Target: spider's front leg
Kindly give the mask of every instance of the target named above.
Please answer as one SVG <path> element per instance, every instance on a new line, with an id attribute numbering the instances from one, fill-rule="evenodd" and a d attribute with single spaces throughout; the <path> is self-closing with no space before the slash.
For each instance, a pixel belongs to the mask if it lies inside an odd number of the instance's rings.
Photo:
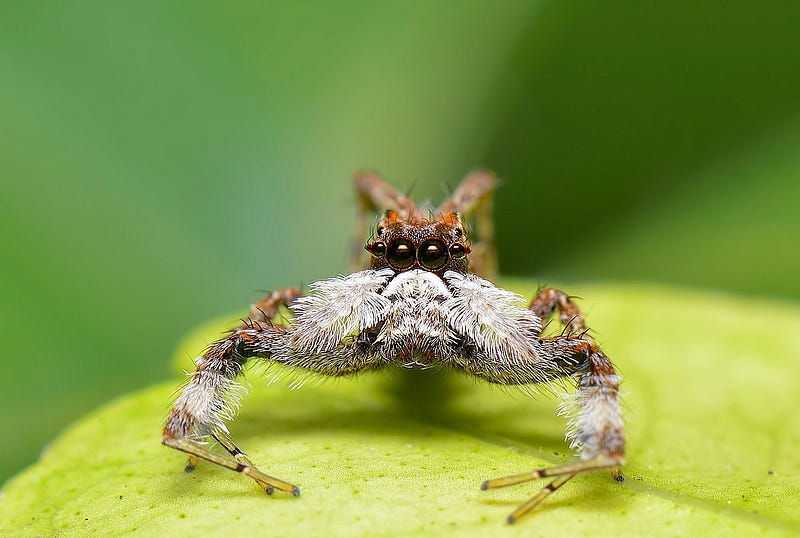
<path id="1" fill-rule="evenodd" d="M 271 323 L 280 306 L 288 306 L 304 294 L 293 287 L 270 293 L 250 309 L 250 318 L 227 337 L 211 344 L 204 354 L 196 360 L 197 369 L 175 402 L 165 425 L 162 435 L 162 444 L 190 455 L 185 471 L 194 470 L 200 458 L 250 477 L 269 495 L 276 489 L 299 496 L 299 487 L 261 472 L 229 437 L 224 421 L 231 419 L 236 407 L 236 392 L 239 387 L 235 380 L 250 357 L 268 357 L 278 341 L 286 334 L 286 328 Z M 229 457 L 213 452 L 201 444 L 208 437 L 213 438 L 227 450 Z"/>
<path id="2" fill-rule="evenodd" d="M 548 288 L 540 291 L 531 301 L 529 305 L 529 309 L 539 316 L 544 324 L 548 320 L 553 313 L 557 310 L 559 314 L 559 320 L 564 326 L 566 331 L 571 335 L 579 335 L 586 332 L 586 326 L 583 314 L 578 307 L 572 300 L 573 297 L 558 289 L 552 288 Z"/>
<path id="3" fill-rule="evenodd" d="M 486 481 L 482 485 L 483 490 L 504 487 L 547 477 L 555 477 L 552 481 L 508 516 L 508 522 L 512 523 L 540 504 L 545 498 L 579 473 L 606 468 L 611 469 L 617 479 L 622 481 L 618 469 L 624 462 L 624 438 L 622 417 L 618 397 L 620 379 L 609 360 L 600 348 L 592 341 L 569 337 L 542 338 L 537 346 L 537 361 L 555 364 L 564 376 L 578 377 L 578 393 L 561 407 L 571 416 L 567 436 L 571 441 L 570 447 L 577 449 L 580 460 L 519 474 Z M 528 369 L 522 366 L 521 377 Z"/>
<path id="4" fill-rule="evenodd" d="M 538 296 L 527 310 L 519 306 L 520 297 L 474 275 L 446 272 L 444 277 L 454 296 L 445 302 L 449 321 L 455 333 L 463 336 L 463 351 L 453 358 L 453 366 L 490 382 L 505 385 L 547 383 L 559 378 L 569 378 L 577 381 L 578 393 L 561 407 L 563 411 L 572 412 L 567 437 L 580 456 L 578 461 L 484 482 L 482 489 L 498 488 L 544 477 L 555 477 L 553 481 L 509 516 L 507 521 L 512 522 L 531 510 L 547 496 L 579 473 L 600 468 L 616 468 L 623 464 L 624 454 L 623 424 L 618 400 L 619 378 L 607 356 L 585 333 L 582 315 L 566 294 L 557 290 L 547 290 Z M 558 308 L 562 318 L 580 332 L 549 338 L 541 337 L 541 323 Z"/>
<path id="5" fill-rule="evenodd" d="M 228 436 L 224 420 L 232 418 L 236 407 L 236 390 L 240 388 L 236 380 L 248 358 L 258 356 L 267 356 L 274 345 L 274 340 L 286 331 L 283 327 L 275 325 L 257 327 L 254 323 L 253 328 L 238 328 L 227 337 L 212 344 L 204 354 L 196 360 L 197 369 L 175 402 L 163 430 L 162 439 L 164 445 L 188 454 L 190 458 L 185 470 L 192 471 L 200 458 L 250 477 L 269 495 L 276 489 L 295 495 L 301 493 L 297 486 L 266 474 L 259 470 L 233 442 Z M 214 438 L 229 452 L 230 456 L 219 455 L 200 444 L 209 437 Z"/>
<path id="6" fill-rule="evenodd" d="M 342 376 L 382 366 L 382 358 L 356 336 L 380 323 L 391 302 L 377 293 L 389 280 L 393 270 L 369 270 L 316 282 L 309 285 L 310 295 L 305 296 L 297 290 L 282 290 L 269 295 L 252 308 L 251 318 L 225 338 L 212 344 L 197 361 L 197 370 L 174 404 L 163 431 L 162 444 L 189 454 L 189 471 L 200 458 L 250 477 L 269 494 L 276 489 L 299 495 L 297 486 L 265 474 L 256 468 L 228 436 L 225 421 L 231 419 L 235 409 L 235 379 L 241 372 L 246 361 L 251 358 L 262 358 L 294 368 L 330 376 Z M 278 325 L 271 322 L 282 305 L 291 307 L 295 319 L 287 326 Z M 219 455 L 202 446 L 201 442 L 209 437 L 214 438 L 227 450 L 230 456 Z"/>

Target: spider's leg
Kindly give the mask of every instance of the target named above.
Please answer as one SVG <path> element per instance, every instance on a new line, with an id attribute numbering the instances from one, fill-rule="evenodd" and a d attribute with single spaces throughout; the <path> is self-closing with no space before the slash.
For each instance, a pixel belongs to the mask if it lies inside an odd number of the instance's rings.
<path id="1" fill-rule="evenodd" d="M 359 171 L 354 175 L 353 184 L 358 199 L 358 213 L 354 229 L 351 256 L 351 270 L 356 271 L 369 266 L 369 257 L 364 248 L 364 239 L 371 226 L 376 214 L 381 211 L 389 210 L 397 212 L 403 220 L 409 220 L 423 216 L 414 200 L 397 190 L 377 175 L 368 171 Z"/>
<path id="2" fill-rule="evenodd" d="M 619 378 L 605 353 L 590 339 L 570 334 L 542 339 L 540 318 L 534 310 L 521 308 L 516 295 L 474 275 L 464 275 L 448 272 L 443 276 L 454 297 L 444 302 L 448 312 L 448 321 L 455 332 L 462 336 L 463 346 L 450 362 L 453 366 L 490 382 L 503 385 L 549 383 L 559 378 L 574 380 L 578 386 L 577 394 L 562 405 L 562 410 L 571 413 L 567 437 L 580 456 L 579 461 L 485 482 L 481 488 L 488 489 L 515 484 L 543 477 L 564 477 L 599 468 L 615 468 L 622 465 L 624 456 L 623 424 L 618 398 Z M 512 520 L 533 507 L 567 480 L 559 478 L 513 514 Z"/>
<path id="3" fill-rule="evenodd" d="M 532 357 L 533 362 L 555 364 L 562 376 L 575 377 L 578 381 L 578 393 L 562 407 L 570 415 L 568 437 L 571 441 L 571 447 L 577 449 L 580 460 L 487 481 L 482 484 L 482 489 L 491 489 L 513 485 L 545 477 L 558 477 L 552 483 L 541 490 L 538 494 L 522 505 L 508 518 L 511 522 L 531 510 L 558 487 L 578 473 L 607 468 L 616 471 L 624 462 L 624 439 L 622 418 L 618 397 L 620 379 L 606 355 L 593 341 L 563 336 L 541 339 L 536 346 L 536 357 Z M 541 382 L 542 372 L 536 365 L 508 364 L 500 382 L 508 383 L 510 378 L 519 383 Z"/>
<path id="4" fill-rule="evenodd" d="M 256 467 L 243 451 L 233 442 L 229 435 L 220 430 L 213 434 L 213 438 L 223 446 L 236 461 L 255 470 Z M 274 493 L 274 486 L 270 483 L 265 483 L 262 481 L 256 480 L 268 495 Z M 299 495 L 299 489 L 287 483 L 286 486 L 291 488 L 292 494 Z M 271 476 L 271 481 L 279 480 Z"/>
<path id="5" fill-rule="evenodd" d="M 295 288 L 284 288 L 268 294 L 251 307 L 249 319 L 226 338 L 212 344 L 203 356 L 196 359 L 197 369 L 175 403 L 164 429 L 162 443 L 190 455 L 185 470 L 192 471 L 197 465 L 200 458 L 252 477 L 269 494 L 276 488 L 294 494 L 300 493 L 298 488 L 279 479 L 262 474 L 256 467 L 232 441 L 226 433 L 223 421 L 233 413 L 232 394 L 237 387 L 235 380 L 248 358 L 254 356 L 264 356 L 271 343 L 280 337 L 286 331 L 283 327 L 273 326 L 272 321 L 281 306 L 289 306 L 304 294 Z M 227 449 L 233 459 L 214 453 L 197 442 L 211 435 Z"/>
<path id="6" fill-rule="evenodd" d="M 294 304 L 298 298 L 305 296 L 303 292 L 295 288 L 282 288 L 268 294 L 261 298 L 258 302 L 251 306 L 248 319 L 248 326 L 251 323 L 271 323 L 278 313 L 281 306 L 289 307 Z"/>
<path id="7" fill-rule="evenodd" d="M 379 321 L 389 302 L 376 292 L 388 281 L 392 270 L 368 271 L 316 282 L 310 285 L 311 295 L 303 296 L 296 290 L 282 290 L 269 295 L 254 307 L 254 317 L 262 316 L 267 320 L 276 313 L 279 306 L 290 302 L 295 317 L 289 326 L 249 319 L 223 339 L 211 344 L 204 354 L 196 360 L 197 369 L 175 402 L 163 430 L 162 441 L 166 445 L 189 454 L 191 459 L 186 470 L 190 470 L 199 458 L 252 477 L 268 494 L 276 489 L 299 495 L 299 489 L 290 483 L 267 475 L 258 470 L 228 436 L 225 421 L 231 418 L 236 408 L 235 390 L 238 386 L 235 381 L 248 359 L 255 358 L 265 359 L 303 370 L 333 376 L 350 374 L 366 368 L 381 366 L 381 357 L 368 346 L 353 340 L 353 333 L 371 327 Z M 200 443 L 213 436 L 231 455 L 221 455 L 210 451 Z"/>
<path id="8" fill-rule="evenodd" d="M 577 474 L 566 474 L 558 477 L 551 482 L 532 497 L 515 509 L 512 513 L 507 516 L 507 521 L 510 525 L 515 522 L 541 503 L 544 499 L 555 491 L 571 479 Z"/>
<path id="9" fill-rule="evenodd" d="M 471 271 L 490 280 L 496 276 L 497 270 L 497 264 L 494 240 L 493 198 L 498 182 L 496 177 L 492 172 L 480 170 L 467 175 L 450 197 L 437 208 L 437 214 L 444 215 L 454 212 L 460 214 L 464 220 L 474 221 L 476 241 L 472 244 Z"/>
<path id="10" fill-rule="evenodd" d="M 255 467 L 227 437 L 224 421 L 232 417 L 236 407 L 236 389 L 240 387 L 235 381 L 249 357 L 267 356 L 279 338 L 286 333 L 286 329 L 278 325 L 240 327 L 225 338 L 211 344 L 205 353 L 196 360 L 197 369 L 175 402 L 164 427 L 162 435 L 162 444 L 190 455 L 186 470 L 192 470 L 200 458 L 250 477 L 268 494 L 277 489 L 299 496 L 299 489 L 292 484 L 265 474 Z M 201 444 L 209 436 L 217 438 L 233 457 L 216 454 Z M 241 457 L 231 452 L 234 447 Z"/>
<path id="11" fill-rule="evenodd" d="M 197 360 L 198 369 L 175 403 L 163 431 L 162 440 L 164 445 L 189 454 L 190 460 L 186 470 L 191 470 L 199 458 L 243 474 L 253 479 L 266 493 L 271 494 L 275 489 L 299 496 L 299 488 L 283 480 L 267 475 L 254 466 L 244 453 L 229 437 L 223 421 L 231 417 L 235 406 L 230 403 L 230 392 L 235 389 L 233 379 L 240 373 L 247 357 L 262 357 L 292 367 L 330 376 L 348 375 L 367 368 L 379 366 L 379 358 L 357 345 L 343 343 L 324 350 L 293 346 L 291 330 L 278 325 L 257 328 L 238 329 L 227 338 L 214 343 L 204 355 Z M 205 437 L 213 437 L 227 450 L 230 456 L 220 455 L 199 444 Z"/>
<path id="12" fill-rule="evenodd" d="M 298 487 L 275 477 L 269 476 L 250 464 L 218 454 L 206 448 L 187 438 L 166 438 L 162 441 L 165 446 L 190 454 L 190 458 L 199 458 L 214 463 L 223 467 L 243 474 L 252 478 L 269 496 L 277 489 L 299 497 L 300 491 Z M 245 456 L 244 460 L 249 461 Z"/>
<path id="13" fill-rule="evenodd" d="M 586 328 L 584 316 L 578 307 L 565 292 L 554 288 L 549 288 L 540 291 L 531 301 L 529 305 L 529 309 L 538 315 L 544 324 L 551 315 L 558 309 L 559 320 L 568 330 L 569 334 L 576 335 L 584 332 Z"/>

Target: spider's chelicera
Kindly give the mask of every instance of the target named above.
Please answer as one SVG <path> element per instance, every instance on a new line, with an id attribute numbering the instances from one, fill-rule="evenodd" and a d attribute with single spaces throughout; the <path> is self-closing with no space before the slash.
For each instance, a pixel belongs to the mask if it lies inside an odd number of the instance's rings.
<path id="1" fill-rule="evenodd" d="M 428 216 L 414 202 L 371 173 L 358 173 L 354 179 L 361 207 L 353 246 L 356 264 L 370 268 L 310 284 L 308 295 L 293 287 L 273 292 L 251 308 L 249 319 L 196 359 L 197 369 L 175 402 L 163 431 L 163 444 L 189 454 L 188 471 L 203 459 L 249 476 L 268 493 L 279 490 L 299 496 L 299 487 L 261 472 L 231 440 L 225 422 L 233 417 L 238 376 L 249 359 L 262 359 L 329 376 L 343 376 L 390 365 L 451 368 L 503 385 L 547 384 L 560 379 L 574 379 L 578 391 L 562 403 L 561 411 L 568 416 L 567 438 L 579 457 L 576 461 L 483 482 L 482 489 L 502 487 L 551 476 L 551 482 L 507 517 L 513 522 L 578 473 L 608 467 L 617 478 L 624 459 L 623 424 L 618 400 L 619 378 L 608 358 L 587 334 L 583 316 L 569 296 L 557 289 L 543 290 L 526 306 L 519 296 L 486 280 L 495 272 L 490 205 L 497 180 L 488 172 L 475 172 L 466 178 L 452 196 Z M 555 313 L 567 329 L 559 336 L 543 337 L 542 323 Z M 386 210 L 372 239 L 362 248 L 366 224 L 376 210 Z M 462 218 L 474 217 L 477 241 L 471 244 L 462 225 Z M 286 326 L 271 322 L 283 305 L 295 315 Z M 210 437 L 219 442 L 230 455 L 217 454 L 202 444 Z"/>

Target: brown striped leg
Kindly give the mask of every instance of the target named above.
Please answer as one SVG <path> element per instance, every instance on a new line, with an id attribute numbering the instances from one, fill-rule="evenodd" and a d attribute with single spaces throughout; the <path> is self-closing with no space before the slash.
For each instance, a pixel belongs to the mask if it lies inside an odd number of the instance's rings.
<path id="1" fill-rule="evenodd" d="M 549 484 L 540 490 L 537 494 L 521 505 L 508 516 L 507 517 L 507 523 L 512 524 L 514 523 L 520 518 L 529 512 L 537 506 L 548 496 L 574 477 L 577 474 L 566 474 L 568 475 L 559 476 Z"/>
<path id="2" fill-rule="evenodd" d="M 560 290 L 551 288 L 540 291 L 531 301 L 528 308 L 538 315 L 542 320 L 543 326 L 557 308 L 559 315 L 559 320 L 566 328 L 568 334 L 577 335 L 585 332 L 586 328 L 584 316 L 576 304 L 572 301 L 572 297 Z"/>
<path id="3" fill-rule="evenodd" d="M 255 304 L 251 306 L 249 316 L 249 322 L 260 323 L 271 323 L 279 313 L 280 307 L 289 307 L 299 298 L 305 295 L 303 292 L 296 288 L 282 288 L 268 294 L 263 297 Z"/>
<path id="4" fill-rule="evenodd" d="M 599 456 L 589 460 L 581 460 L 557 466 L 538 469 L 534 471 L 485 481 L 481 485 L 482 490 L 496 489 L 528 482 L 539 478 L 556 477 L 553 481 L 542 489 L 535 495 L 523 503 L 509 515 L 507 519 L 508 523 L 513 523 L 521 517 L 529 512 L 565 483 L 580 473 L 601 469 L 612 469 L 617 470 L 623 463 L 622 455 L 613 457 L 607 456 Z"/>
<path id="5" fill-rule="evenodd" d="M 241 464 L 254 470 L 259 471 L 256 467 L 243 451 L 232 441 L 228 435 L 223 432 L 219 431 L 212 435 L 229 453 L 235 460 Z M 291 493 L 297 497 L 300 493 L 299 488 L 271 476 L 268 482 L 261 481 L 253 477 L 256 481 L 269 496 L 274 492 L 276 483 L 283 483 L 285 487 L 279 489 Z"/>
<path id="6" fill-rule="evenodd" d="M 481 486 L 482 490 L 494 489 L 523 483 L 541 478 L 556 477 L 553 482 L 523 504 L 509 516 L 508 522 L 512 523 L 535 507 L 551 493 L 577 474 L 600 469 L 612 469 L 616 480 L 620 481 L 619 467 L 624 463 L 624 438 L 622 417 L 618 399 L 619 377 L 603 352 L 593 341 L 563 336 L 540 339 L 537 348 L 537 360 L 548 359 L 556 363 L 562 370 L 564 375 L 578 378 L 578 392 L 562 409 L 569 414 L 567 437 L 572 440 L 571 447 L 578 449 L 580 460 L 486 481 Z M 522 383 L 529 374 L 532 380 L 541 373 L 529 369 L 523 364 L 507 365 L 507 371 L 497 372 L 499 378 L 508 379 L 514 373 Z"/>
<path id="7" fill-rule="evenodd" d="M 202 459 L 216 464 L 220 466 L 245 475 L 252 478 L 267 494 L 271 494 L 277 489 L 297 496 L 301 495 L 298 487 L 282 480 L 265 474 L 258 469 L 245 457 L 243 461 L 238 460 L 215 453 L 187 438 L 165 438 L 162 442 L 166 446 L 188 454 L 192 457 Z"/>
<path id="8" fill-rule="evenodd" d="M 161 440 L 164 445 L 188 454 L 189 458 L 185 470 L 190 471 L 195 468 L 199 459 L 205 460 L 250 477 L 267 493 L 271 493 L 276 489 L 299 496 L 299 489 L 294 485 L 261 472 L 224 433 L 224 421 L 230 417 L 235 407 L 237 385 L 235 379 L 240 373 L 248 357 L 267 357 L 275 341 L 285 333 L 285 329 L 277 325 L 258 326 L 253 322 L 249 322 L 223 339 L 211 344 L 204 354 L 196 360 L 197 368 L 191 379 L 176 400 L 164 427 Z M 210 436 L 214 437 L 227 449 L 231 456 L 214 453 L 197 441 Z"/>
<path id="9" fill-rule="evenodd" d="M 284 481 L 261 472 L 218 426 L 230 415 L 232 394 L 236 387 L 235 381 L 249 357 L 266 356 L 271 342 L 285 332 L 285 327 L 271 323 L 281 306 L 290 306 L 303 293 L 292 287 L 271 292 L 250 308 L 250 317 L 227 337 L 212 344 L 203 355 L 196 360 L 197 368 L 190 381 L 176 401 L 164 428 L 162 439 L 163 444 L 190 455 L 185 468 L 186 472 L 194 470 L 200 459 L 208 461 L 250 477 L 269 495 L 276 489 L 299 496 L 299 488 Z M 216 454 L 194 440 L 211 435 L 230 453 L 231 457 Z"/>
<path id="10" fill-rule="evenodd" d="M 472 251 L 471 268 L 472 272 L 491 280 L 497 276 L 497 263 L 494 239 L 493 196 L 499 182 L 493 172 L 481 170 L 470 173 L 460 184 L 450 197 L 438 207 L 436 211 L 438 215 L 445 215 L 451 213 L 459 213 L 463 219 L 474 223 L 476 240 L 471 246 Z"/>
<path id="11" fill-rule="evenodd" d="M 397 212 L 404 221 L 422 217 L 421 212 L 414 200 L 397 190 L 376 174 L 368 171 L 359 171 L 354 175 L 353 184 L 358 200 L 358 213 L 353 234 L 351 254 L 351 270 L 356 271 L 369 267 L 369 256 L 364 249 L 364 242 L 368 232 L 377 214 L 387 210 Z"/>

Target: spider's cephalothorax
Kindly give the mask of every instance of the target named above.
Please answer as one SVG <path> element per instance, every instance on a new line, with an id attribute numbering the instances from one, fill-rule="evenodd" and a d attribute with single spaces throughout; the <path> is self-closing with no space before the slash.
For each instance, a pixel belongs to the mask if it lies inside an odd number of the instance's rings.
<path id="1" fill-rule="evenodd" d="M 229 437 L 225 422 L 233 418 L 238 376 L 247 360 L 261 359 L 333 377 L 394 365 L 410 368 L 436 366 L 464 372 L 493 383 L 506 385 L 549 384 L 557 380 L 573 380 L 577 393 L 563 402 L 562 409 L 569 418 L 567 437 L 580 459 L 564 464 L 484 482 L 482 489 L 502 487 L 544 477 L 554 477 L 551 483 L 509 515 L 509 522 L 515 521 L 578 473 L 603 468 L 611 468 L 617 478 L 624 459 L 623 423 L 618 400 L 619 378 L 606 355 L 587 334 L 583 316 L 567 294 L 555 289 L 542 290 L 527 306 L 518 295 L 494 285 L 490 280 L 495 268 L 492 237 L 491 200 L 497 181 L 489 172 L 477 172 L 467 177 L 449 199 L 425 218 L 417 204 L 371 173 L 356 174 L 355 183 L 361 209 L 354 240 L 354 258 L 364 270 L 311 283 L 308 295 L 292 287 L 269 294 L 252 307 L 249 319 L 196 359 L 197 369 L 175 402 L 163 430 L 163 444 L 189 454 L 188 471 L 203 459 L 249 476 L 269 494 L 276 489 L 299 495 L 299 487 L 259 471 Z M 379 209 L 386 210 L 372 240 L 362 250 L 366 221 Z M 542 336 L 543 323 L 555 312 L 566 327 L 560 336 Z M 281 306 L 287 306 L 295 317 L 286 326 L 272 322 Z M 477 241 L 469 244 L 460 218 L 472 217 Z M 202 442 L 212 437 L 228 451 L 229 457 L 209 450 Z"/>
<path id="2" fill-rule="evenodd" d="M 418 269 L 434 272 L 441 277 L 447 270 L 466 274 L 469 265 L 468 256 L 470 249 L 459 215 L 455 213 L 449 213 L 437 219 L 425 219 L 419 218 L 409 221 L 403 220 L 398 212 L 389 209 L 377 228 L 376 238 L 365 247 L 372 257 L 371 264 L 372 269 L 390 268 L 397 272 Z"/>

